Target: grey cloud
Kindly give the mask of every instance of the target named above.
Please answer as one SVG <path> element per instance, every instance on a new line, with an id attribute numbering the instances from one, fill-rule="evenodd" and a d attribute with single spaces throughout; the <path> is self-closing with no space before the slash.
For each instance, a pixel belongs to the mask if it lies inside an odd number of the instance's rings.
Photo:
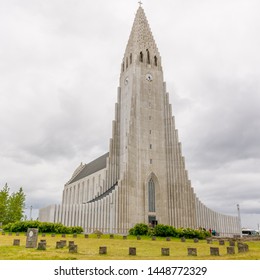
<path id="1" fill-rule="evenodd" d="M 27 202 L 36 208 L 60 202 L 63 185 L 81 161 L 87 162 L 107 152 L 114 113 L 121 61 L 129 35 L 137 4 L 130 1 L 62 1 L 52 1 L 19 0 L 0 3 L 0 35 L 2 39 L 0 49 L 0 123 L 0 167 L 1 173 L 0 184 L 7 182 L 12 186 L 25 186 L 27 195 Z M 236 204 L 241 203 L 241 213 L 252 214 L 252 224 L 258 217 L 251 213 L 259 213 L 259 162 L 260 116 L 259 109 L 260 99 L 259 70 L 260 56 L 258 0 L 244 1 L 196 1 L 176 2 L 165 0 L 163 5 L 158 5 L 158 1 L 152 0 L 144 8 L 162 56 L 164 73 L 183 150 L 192 183 L 199 198 L 208 206 L 223 213 L 236 214 Z"/>

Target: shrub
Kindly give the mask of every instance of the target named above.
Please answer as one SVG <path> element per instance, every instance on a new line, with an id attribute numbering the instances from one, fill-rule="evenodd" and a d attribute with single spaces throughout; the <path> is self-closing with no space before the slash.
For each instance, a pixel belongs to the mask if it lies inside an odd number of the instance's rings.
<path id="1" fill-rule="evenodd" d="M 134 227 L 129 230 L 129 234 L 132 235 L 145 235 L 163 237 L 175 237 L 179 238 L 184 237 L 188 239 L 198 238 L 199 239 L 205 239 L 205 238 L 210 236 L 210 234 L 208 231 L 195 229 L 187 228 L 174 228 L 173 226 L 161 224 L 156 225 L 154 228 L 148 227 L 148 225 L 140 223 L 141 224 L 136 224 Z"/>
<path id="2" fill-rule="evenodd" d="M 38 221 L 22 221 L 20 222 L 10 223 L 4 226 L 3 229 L 4 231 L 13 232 L 26 232 L 28 228 L 38 228 L 40 233 L 61 233 L 68 234 L 75 233 L 79 233 L 83 232 L 83 228 L 81 227 L 76 226 L 72 227 L 67 227 L 59 223 L 42 222 Z"/>
<path id="3" fill-rule="evenodd" d="M 155 226 L 154 231 L 154 235 L 162 237 L 176 237 L 176 229 L 174 227 L 167 225 L 159 224 Z"/>
<path id="4" fill-rule="evenodd" d="M 198 238 L 199 239 L 205 239 L 205 238 L 210 236 L 210 233 L 208 231 L 195 229 L 187 228 L 179 228 L 178 230 L 177 228 L 177 233 L 176 237 L 184 237 L 188 239 Z"/>
<path id="5" fill-rule="evenodd" d="M 147 224 L 146 224 L 141 223 L 137 224 L 132 228 L 129 230 L 129 234 L 132 235 L 147 235 L 148 233 L 149 228 Z"/>

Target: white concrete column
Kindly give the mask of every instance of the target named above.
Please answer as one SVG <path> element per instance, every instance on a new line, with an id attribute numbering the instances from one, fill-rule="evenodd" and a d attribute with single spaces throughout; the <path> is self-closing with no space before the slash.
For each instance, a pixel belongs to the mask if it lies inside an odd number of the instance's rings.
<path id="1" fill-rule="evenodd" d="M 118 208 L 119 210 L 118 203 L 118 186 L 116 186 L 114 193 L 115 191 L 115 228 L 118 233 Z"/>
<path id="2" fill-rule="evenodd" d="M 98 200 L 97 203 L 96 211 L 97 215 L 97 229 L 101 231 L 101 217 L 100 204 L 100 200 Z"/>
<path id="3" fill-rule="evenodd" d="M 74 226 L 75 226 L 79 225 L 80 219 L 80 208 L 79 210 L 80 206 L 79 208 L 80 205 L 78 204 L 76 205 L 75 206 L 76 210 L 75 221 Z"/>
<path id="4" fill-rule="evenodd" d="M 102 232 L 105 232 L 104 221 L 105 214 L 104 207 L 105 199 L 104 197 L 101 201 L 101 207 L 100 211 L 101 215 L 101 224 Z"/>
<path id="5" fill-rule="evenodd" d="M 105 213 L 105 227 L 107 232 L 109 232 L 110 228 L 109 212 L 109 200 L 107 196 L 105 199 L 105 205 L 104 209 Z"/>
<path id="6" fill-rule="evenodd" d="M 80 197 L 79 202 L 81 205 L 84 201 L 85 203 L 85 183 L 84 179 L 81 183 Z"/>
<path id="7" fill-rule="evenodd" d="M 111 233 L 112 233 L 116 232 L 114 230 L 114 206 L 115 208 L 113 197 L 113 193 L 110 193 L 109 196 L 109 211 L 110 209 L 109 213 L 110 219 L 111 229 Z"/>
<path id="8" fill-rule="evenodd" d="M 196 211 L 195 216 L 195 228 L 199 228 L 200 221 L 199 206 L 198 199 L 195 195 L 195 207 Z"/>
<path id="9" fill-rule="evenodd" d="M 87 232 L 90 233 L 91 231 L 90 227 L 91 229 L 91 203 L 87 203 L 86 206 L 87 204 L 87 214 L 86 212 L 87 218 L 87 222 L 86 220 L 87 224 Z"/>
<path id="10" fill-rule="evenodd" d="M 70 204 L 69 207 L 69 217 L 68 226 L 72 226 L 72 222 L 73 212 L 73 204 Z"/>
<path id="11" fill-rule="evenodd" d="M 92 232 L 96 229 L 94 228 L 95 226 L 95 221 L 94 223 L 95 213 L 95 204 L 93 201 L 91 204 L 91 232 Z"/>
<path id="12" fill-rule="evenodd" d="M 72 197 L 71 204 L 73 204 L 75 203 L 75 187 L 77 186 L 73 185 L 72 188 L 72 195 L 71 199 Z"/>
<path id="13" fill-rule="evenodd" d="M 71 222 L 71 226 L 74 226 L 75 220 L 75 204 L 73 204 L 72 207 L 72 213 Z"/>

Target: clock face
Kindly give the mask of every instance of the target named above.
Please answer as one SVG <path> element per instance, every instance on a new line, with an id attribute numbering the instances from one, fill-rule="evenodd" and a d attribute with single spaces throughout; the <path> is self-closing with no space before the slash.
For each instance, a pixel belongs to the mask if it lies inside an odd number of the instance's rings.
<path id="1" fill-rule="evenodd" d="M 151 82 L 153 79 L 152 75 L 149 73 L 147 73 L 146 76 L 146 80 Z"/>
<path id="2" fill-rule="evenodd" d="M 126 77 L 124 82 L 126 86 L 128 84 L 129 80 L 129 79 L 130 78 Z"/>

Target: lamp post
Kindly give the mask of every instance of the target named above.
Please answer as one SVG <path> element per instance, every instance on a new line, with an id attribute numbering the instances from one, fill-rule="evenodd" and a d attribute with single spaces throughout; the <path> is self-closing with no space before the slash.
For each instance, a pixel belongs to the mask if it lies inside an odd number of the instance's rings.
<path id="1" fill-rule="evenodd" d="M 237 205 L 238 217 L 239 223 L 240 237 L 241 237 L 242 230 L 241 227 L 241 220 L 240 211 L 240 207 L 238 203 Z"/>
<path id="2" fill-rule="evenodd" d="M 32 208 L 33 208 L 31 204 L 30 209 L 30 220 L 32 220 Z"/>

